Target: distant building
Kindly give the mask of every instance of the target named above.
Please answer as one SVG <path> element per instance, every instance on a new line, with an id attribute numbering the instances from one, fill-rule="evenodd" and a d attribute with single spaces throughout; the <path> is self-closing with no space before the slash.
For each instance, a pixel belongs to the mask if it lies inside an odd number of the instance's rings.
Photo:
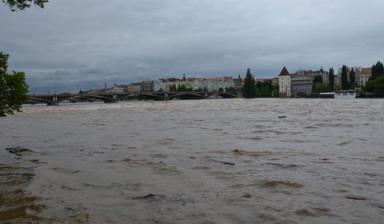
<path id="1" fill-rule="evenodd" d="M 286 67 L 284 67 L 281 72 L 279 76 L 279 96 L 284 97 L 291 97 L 291 76 Z"/>
<path id="2" fill-rule="evenodd" d="M 188 89 L 197 90 L 199 87 L 198 83 L 199 81 L 198 80 L 194 78 L 190 79 L 187 80 L 184 75 L 183 79 L 173 78 L 160 79 L 155 81 L 154 82 L 154 91 L 166 91 L 168 92 L 172 90 L 173 88 L 178 89 L 182 86 L 186 87 Z"/>
<path id="3" fill-rule="evenodd" d="M 329 73 L 325 71 L 322 69 L 318 70 L 300 70 L 293 74 L 292 73 L 292 77 L 311 77 L 312 79 L 312 80 L 317 76 L 321 76 L 323 80 L 323 83 L 328 84 L 329 82 Z"/>
<path id="4" fill-rule="evenodd" d="M 127 92 L 132 93 L 136 93 L 141 91 L 141 83 L 132 83 L 128 85 L 127 86 Z"/>
<path id="5" fill-rule="evenodd" d="M 173 78 L 161 79 L 154 81 L 154 91 L 169 91 L 173 88 L 178 89 L 182 86 L 195 91 L 207 91 L 212 92 L 220 90 L 225 91 L 230 88 L 235 88 L 235 82 L 232 77 L 224 76 L 226 77 L 214 78 L 185 78 L 181 79 Z"/>
<path id="6" fill-rule="evenodd" d="M 231 88 L 235 88 L 235 83 L 232 77 L 226 76 L 219 78 L 211 78 L 203 79 L 201 82 L 201 87 L 203 90 L 207 90 L 208 92 L 212 92 L 225 91 Z"/>
<path id="7" fill-rule="evenodd" d="M 291 78 L 291 86 L 292 96 L 297 97 L 309 96 L 312 94 L 313 78 L 309 76 L 297 76 Z"/>
<path id="8" fill-rule="evenodd" d="M 153 92 L 154 90 L 154 81 L 147 80 L 142 82 L 141 83 L 141 87 L 140 91 L 143 92 Z"/>
<path id="9" fill-rule="evenodd" d="M 372 68 L 366 68 L 358 67 L 354 67 L 354 69 L 356 73 L 356 82 L 359 88 L 360 87 L 365 87 L 367 80 L 368 82 L 372 75 Z"/>
<path id="10" fill-rule="evenodd" d="M 242 78 L 241 78 L 239 74 L 239 77 L 235 79 L 233 79 L 234 83 L 234 87 L 237 92 L 240 92 L 243 87 L 244 83 Z"/>
<path id="11" fill-rule="evenodd" d="M 107 93 L 113 93 L 111 94 L 115 93 L 117 94 L 118 93 L 123 93 L 125 92 L 125 88 L 121 86 L 117 86 L 116 84 L 114 85 L 110 88 L 105 89 L 104 92 Z"/>
<path id="12" fill-rule="evenodd" d="M 279 79 L 280 78 L 276 77 L 271 79 L 272 81 L 272 86 L 278 86 L 279 84 Z"/>

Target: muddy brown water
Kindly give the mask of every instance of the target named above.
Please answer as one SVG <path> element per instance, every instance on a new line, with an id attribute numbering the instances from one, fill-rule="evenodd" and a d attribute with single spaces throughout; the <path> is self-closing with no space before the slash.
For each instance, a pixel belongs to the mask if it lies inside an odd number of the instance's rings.
<path id="1" fill-rule="evenodd" d="M 56 107 L 48 107 L 43 105 L 25 106 L 22 113 L 0 119 L 0 223 L 201 223 L 384 223 L 384 100 L 352 100 L 258 99 L 252 100 L 232 99 L 220 100 L 150 102 L 127 102 L 115 104 L 69 104 Z M 33 150 L 16 155 L 5 149 L 17 147 Z"/>

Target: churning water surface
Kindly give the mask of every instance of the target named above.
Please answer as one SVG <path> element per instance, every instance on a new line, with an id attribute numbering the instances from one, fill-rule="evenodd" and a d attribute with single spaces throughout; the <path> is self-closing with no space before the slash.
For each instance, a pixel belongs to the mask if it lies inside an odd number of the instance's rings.
<path id="1" fill-rule="evenodd" d="M 149 102 L 138 101 L 113 104 L 69 104 L 56 107 L 38 106 L 25 106 L 22 113 L 0 119 L 0 223 L 208 223 L 224 224 L 229 223 L 384 223 L 384 100 L 349 100 L 257 99 L 251 100 L 233 99 L 220 100 Z"/>

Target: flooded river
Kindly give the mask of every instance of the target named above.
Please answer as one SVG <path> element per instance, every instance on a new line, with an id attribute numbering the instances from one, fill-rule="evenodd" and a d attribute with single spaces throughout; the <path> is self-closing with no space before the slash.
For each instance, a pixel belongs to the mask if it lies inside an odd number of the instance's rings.
<path id="1" fill-rule="evenodd" d="M 232 99 L 220 100 L 150 102 L 127 102 L 115 104 L 69 104 L 56 107 L 38 106 L 25 106 L 22 113 L 0 119 L 0 223 L 117 223 L 187 223 L 194 224 L 267 223 L 384 223 L 384 100 L 345 100 L 258 99 L 252 100 Z"/>

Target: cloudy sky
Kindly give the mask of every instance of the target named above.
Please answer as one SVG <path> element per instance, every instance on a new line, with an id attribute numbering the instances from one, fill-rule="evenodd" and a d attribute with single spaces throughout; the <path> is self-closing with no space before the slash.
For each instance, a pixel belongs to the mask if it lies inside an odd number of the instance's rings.
<path id="1" fill-rule="evenodd" d="M 248 66 L 257 77 L 266 77 L 275 76 L 285 64 L 291 72 L 300 69 L 336 68 L 344 64 L 356 66 L 369 66 L 384 58 L 384 0 L 211 0 L 51 0 L 43 10 L 35 7 L 24 11 L 12 12 L 4 5 L 0 4 L 0 51 L 10 54 L 10 69 L 26 71 L 31 93 L 45 93 L 55 85 L 57 91 L 76 91 L 83 89 L 104 87 L 104 81 L 110 85 L 163 77 L 180 76 L 185 73 L 189 76 L 216 76 L 244 74 Z"/>

